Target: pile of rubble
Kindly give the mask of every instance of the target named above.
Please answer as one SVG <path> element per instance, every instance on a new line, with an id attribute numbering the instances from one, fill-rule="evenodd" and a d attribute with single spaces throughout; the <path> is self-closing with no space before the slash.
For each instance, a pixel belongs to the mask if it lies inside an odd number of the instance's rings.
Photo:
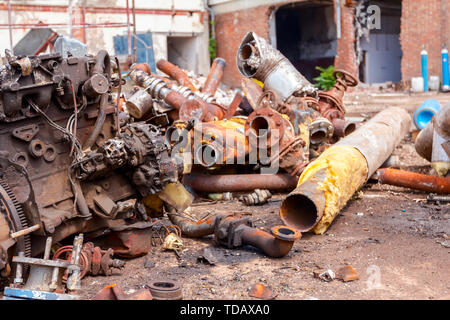
<path id="1" fill-rule="evenodd" d="M 404 109 L 388 108 L 357 129 L 356 124 L 346 121 L 343 97 L 347 89 L 358 84 L 356 78 L 344 70 L 335 70 L 336 84 L 330 91 L 320 91 L 307 81 L 282 54 L 253 32 L 248 32 L 237 51 L 237 65 L 242 77 L 242 90 L 229 90 L 219 87 L 226 63 L 222 58 L 215 59 L 207 78 L 199 77 L 161 59 L 156 65 L 166 76 L 154 75 L 147 64 L 134 64 L 125 77 L 121 72 L 119 62 L 104 51 L 92 55 L 64 57 L 58 53 L 35 56 L 12 56 L 7 52 L 0 74 L 0 136 L 0 276 L 6 278 L 11 275 L 11 262 L 16 263 L 15 280 L 3 291 L 6 297 L 12 299 L 75 299 L 82 277 L 89 275 L 107 275 L 124 268 L 125 262 L 112 256 L 130 258 L 145 255 L 154 245 L 176 251 L 183 247 L 183 237 L 202 237 L 213 234 L 216 243 L 229 248 L 251 245 L 273 258 L 285 257 L 304 231 L 322 234 L 356 191 L 372 177 L 383 183 L 399 184 L 410 181 L 412 174 L 380 168 L 410 129 L 412 119 Z M 236 198 L 248 205 L 260 205 L 270 201 L 272 191 L 291 191 L 281 202 L 280 217 L 285 225 L 271 227 L 271 234 L 254 228 L 251 218 L 235 213 L 223 214 L 196 220 L 186 213 L 197 198 L 228 201 Z M 437 172 L 444 176 L 448 172 L 449 114 L 446 106 L 420 135 L 417 144 L 419 154 L 436 164 Z M 159 279 L 147 288 L 128 296 L 116 285 L 109 286 L 97 294 L 96 299 L 182 299 L 180 284 Z M 437 193 L 450 193 L 449 178 L 415 175 L 424 190 Z M 59 245 L 79 232 L 72 245 Z M 27 282 L 22 279 L 27 265 L 31 265 Z M 58 247 L 50 261 L 52 242 Z M 44 252 L 44 259 L 31 258 Z M 408 185 L 417 188 L 417 182 Z"/>

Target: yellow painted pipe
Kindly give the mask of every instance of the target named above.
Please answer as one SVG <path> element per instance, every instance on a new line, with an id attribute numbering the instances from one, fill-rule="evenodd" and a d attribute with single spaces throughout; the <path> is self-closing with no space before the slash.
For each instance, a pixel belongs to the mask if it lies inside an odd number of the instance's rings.
<path id="1" fill-rule="evenodd" d="M 363 126 L 325 151 L 314 161 L 307 166 L 300 177 L 297 188 L 283 200 L 280 210 L 280 217 L 286 225 L 293 227 L 302 232 L 312 231 L 317 234 L 323 234 L 328 228 L 334 219 L 352 196 L 384 162 L 391 154 L 397 145 L 407 133 L 411 125 L 411 117 L 403 108 L 388 108 L 375 116 Z"/>

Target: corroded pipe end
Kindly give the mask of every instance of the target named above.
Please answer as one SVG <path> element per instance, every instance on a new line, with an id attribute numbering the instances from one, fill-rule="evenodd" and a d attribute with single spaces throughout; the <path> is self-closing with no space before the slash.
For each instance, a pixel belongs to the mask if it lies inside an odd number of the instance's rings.
<path id="1" fill-rule="evenodd" d="M 291 242 L 293 242 L 301 238 L 301 233 L 295 229 L 287 226 L 276 226 L 271 228 L 271 232 L 273 236 L 280 240 Z"/>
<path id="2" fill-rule="evenodd" d="M 314 178 L 305 182 L 299 186 L 284 199 L 281 205 L 280 212 L 280 218 L 286 225 L 292 227 L 301 232 L 306 232 L 312 230 L 322 218 L 325 206 L 325 196 L 323 191 L 318 189 Z"/>
<path id="3" fill-rule="evenodd" d="M 356 124 L 351 122 L 346 121 L 342 119 L 333 119 L 332 122 L 334 129 L 334 135 L 338 137 L 344 137 L 350 134 L 356 130 Z"/>

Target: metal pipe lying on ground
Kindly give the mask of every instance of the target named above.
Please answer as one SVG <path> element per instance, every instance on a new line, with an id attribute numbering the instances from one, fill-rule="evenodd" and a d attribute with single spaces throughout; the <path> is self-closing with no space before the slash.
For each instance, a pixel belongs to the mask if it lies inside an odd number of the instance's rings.
<path id="1" fill-rule="evenodd" d="M 317 234 L 321 234 L 325 232 L 333 220 L 351 197 L 385 161 L 391 154 L 397 145 L 408 132 L 411 124 L 411 117 L 404 109 L 393 107 L 380 112 L 363 126 L 328 149 L 306 167 L 299 179 L 297 188 L 283 200 L 280 210 L 280 217 L 286 225 L 294 227 L 301 232 L 312 231 Z"/>
<path id="2" fill-rule="evenodd" d="M 288 174 L 247 174 L 225 175 L 188 174 L 184 176 L 184 183 L 198 192 L 217 193 L 224 192 L 253 191 L 256 189 L 281 190 L 293 190 L 297 183 L 296 178 Z"/>
<path id="3" fill-rule="evenodd" d="M 223 76 L 224 70 L 226 63 L 224 59 L 220 58 L 219 58 L 214 59 L 214 60 L 207 78 L 204 84 L 202 91 L 204 93 L 214 96 Z"/>
<path id="4" fill-rule="evenodd" d="M 272 234 L 253 227 L 249 218 L 231 214 L 215 216 L 207 220 L 202 220 L 195 222 L 188 219 L 177 214 L 169 214 L 168 215 L 173 224 L 179 226 L 183 235 L 190 237 L 201 237 L 214 234 L 216 242 L 226 246 L 231 249 L 244 245 L 250 245 L 258 248 L 264 252 L 267 256 L 278 258 L 284 257 L 291 249 L 295 241 L 301 237 L 300 233 L 294 229 L 284 226 L 276 226 L 271 229 Z"/>
<path id="5" fill-rule="evenodd" d="M 386 168 L 377 170 L 373 178 L 377 179 L 379 183 L 386 184 L 414 189 L 432 193 L 446 194 L 450 194 L 450 177 L 441 177 L 433 176 L 411 172 L 396 169 Z"/>

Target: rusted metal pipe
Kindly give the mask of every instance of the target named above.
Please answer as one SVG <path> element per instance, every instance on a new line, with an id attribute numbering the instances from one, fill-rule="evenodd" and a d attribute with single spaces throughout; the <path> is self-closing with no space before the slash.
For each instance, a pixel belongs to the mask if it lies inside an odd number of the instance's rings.
<path id="1" fill-rule="evenodd" d="M 164 60 L 159 60 L 157 63 L 157 68 L 171 77 L 176 80 L 179 84 L 179 85 L 187 87 L 194 92 L 197 91 L 196 87 L 194 86 L 188 76 L 182 69 L 168 61 Z"/>
<path id="2" fill-rule="evenodd" d="M 181 94 L 171 89 L 163 80 L 148 74 L 142 70 L 135 68 L 129 74 L 130 78 L 138 85 L 145 88 L 150 95 L 155 99 L 163 100 L 171 106 L 177 109 L 178 113 L 169 113 L 169 116 L 174 120 L 188 120 L 194 118 L 204 121 L 222 120 L 226 112 L 226 108 L 214 103 L 208 103 L 203 100 L 197 98 L 189 99 Z"/>
<path id="3" fill-rule="evenodd" d="M 446 194 L 450 194 L 450 177 L 440 177 L 422 174 L 389 168 L 385 168 L 383 169 L 379 169 L 373 177 L 383 184 L 387 184 L 402 187 L 419 190 L 432 193 Z"/>
<path id="4" fill-rule="evenodd" d="M 180 215 L 168 213 L 168 217 L 172 223 L 180 227 L 183 235 L 187 237 L 197 238 L 202 237 L 213 234 L 214 232 L 216 217 L 212 217 L 206 220 L 200 220 L 195 222 L 188 219 Z"/>
<path id="5" fill-rule="evenodd" d="M 107 95 L 106 93 L 101 95 L 99 109 L 99 113 L 93 128 L 88 138 L 84 144 L 83 148 L 86 149 L 84 150 L 89 149 L 93 146 L 96 141 L 98 136 L 102 130 L 103 129 L 103 125 L 105 121 L 108 104 L 108 93 Z"/>
<path id="6" fill-rule="evenodd" d="M 289 253 L 295 241 L 300 238 L 300 233 L 294 229 L 284 226 L 276 226 L 271 229 L 271 234 L 262 230 L 243 225 L 240 229 L 243 244 L 247 244 L 258 248 L 264 252 L 268 257 L 279 258 L 283 257 Z"/>
<path id="7" fill-rule="evenodd" d="M 207 78 L 203 87 L 202 92 L 214 96 L 215 93 L 220 83 L 223 76 L 224 70 L 226 63 L 224 59 L 220 58 L 219 58 L 214 59 L 214 60 Z"/>
<path id="8" fill-rule="evenodd" d="M 299 179 L 298 187 L 283 200 L 280 210 L 280 217 L 286 225 L 291 226 L 302 232 L 313 230 L 317 234 L 323 234 L 337 215 L 351 197 L 386 160 L 409 130 L 411 123 L 411 118 L 405 109 L 392 107 L 384 110 L 371 119 L 363 126 L 328 149 L 306 167 Z"/>
<path id="9" fill-rule="evenodd" d="M 291 249 L 295 241 L 301 237 L 301 234 L 296 230 L 290 227 L 284 226 L 278 226 L 271 228 L 271 234 L 253 227 L 253 224 L 248 217 L 244 217 L 237 214 L 224 215 L 216 216 L 216 224 L 214 232 L 214 237 L 216 242 L 226 246 L 231 249 L 244 245 L 250 245 L 258 248 L 263 251 L 266 255 L 275 258 L 280 258 L 286 255 Z"/>
<path id="10" fill-rule="evenodd" d="M 296 178 L 291 176 L 288 174 L 249 174 L 227 175 L 188 174 L 184 176 L 184 183 L 199 192 L 217 193 L 224 192 L 251 191 L 257 189 L 280 190 L 293 190 L 296 185 Z"/>

